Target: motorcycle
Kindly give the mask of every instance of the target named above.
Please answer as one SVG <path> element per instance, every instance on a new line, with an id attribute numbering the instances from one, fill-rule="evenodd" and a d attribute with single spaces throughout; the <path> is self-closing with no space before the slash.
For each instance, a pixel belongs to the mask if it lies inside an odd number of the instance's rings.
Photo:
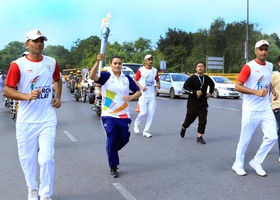
<path id="1" fill-rule="evenodd" d="M 3 105 L 7 108 L 9 109 L 10 107 L 10 99 L 3 95 Z"/>
<path id="2" fill-rule="evenodd" d="M 88 84 L 86 80 L 82 81 L 80 84 L 79 82 L 75 88 L 74 93 L 74 97 L 76 101 L 79 101 L 80 97 L 83 103 L 87 102 L 86 101 L 88 88 Z"/>
<path id="3" fill-rule="evenodd" d="M 18 105 L 18 101 L 16 100 L 11 100 L 10 103 L 10 112 L 12 115 L 12 119 L 16 122 L 17 117 Z"/>
<path id="4" fill-rule="evenodd" d="M 70 93 L 74 93 L 75 87 L 75 83 L 73 79 L 70 79 L 67 84 L 67 88 L 69 86 Z"/>
<path id="5" fill-rule="evenodd" d="M 67 80 L 67 84 L 66 85 L 69 90 L 70 88 L 71 83 L 70 80 Z"/>
<path id="6" fill-rule="evenodd" d="M 102 98 L 101 87 L 95 86 L 95 88 L 93 92 L 88 95 L 89 99 L 89 104 L 93 104 L 92 110 L 96 112 L 97 116 L 101 117 L 102 105 Z"/>
<path id="7" fill-rule="evenodd" d="M 18 105 L 18 101 L 16 100 L 10 99 L 5 96 L 3 96 L 3 103 L 5 107 L 9 109 L 11 114 L 12 114 L 12 118 L 15 122 L 16 121 L 17 115 Z"/>

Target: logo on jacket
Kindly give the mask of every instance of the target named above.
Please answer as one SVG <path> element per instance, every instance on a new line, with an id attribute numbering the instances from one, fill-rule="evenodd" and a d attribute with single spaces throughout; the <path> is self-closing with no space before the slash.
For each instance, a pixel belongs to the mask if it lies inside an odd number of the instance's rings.
<path id="1" fill-rule="evenodd" d="M 51 71 L 51 67 L 52 66 L 48 65 L 46 66 L 49 71 Z"/>

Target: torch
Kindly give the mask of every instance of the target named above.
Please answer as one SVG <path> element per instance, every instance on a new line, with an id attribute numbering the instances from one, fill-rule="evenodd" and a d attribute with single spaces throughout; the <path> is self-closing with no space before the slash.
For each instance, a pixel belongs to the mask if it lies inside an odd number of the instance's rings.
<path id="1" fill-rule="evenodd" d="M 108 27 L 108 22 L 111 17 L 110 11 L 108 14 L 107 12 L 106 19 L 105 17 L 102 21 L 101 30 L 102 28 L 101 45 L 100 53 L 103 54 L 105 53 L 107 41 L 108 41 L 108 37 L 110 32 L 110 29 Z M 100 77 L 101 69 L 102 69 L 103 61 L 101 61 L 103 60 L 99 61 L 98 73 L 98 77 Z"/>

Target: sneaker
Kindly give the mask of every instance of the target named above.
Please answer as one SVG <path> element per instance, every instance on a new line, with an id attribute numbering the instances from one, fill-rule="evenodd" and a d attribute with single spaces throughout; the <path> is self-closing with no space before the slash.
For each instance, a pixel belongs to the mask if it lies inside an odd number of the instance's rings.
<path id="1" fill-rule="evenodd" d="M 134 124 L 134 132 L 137 134 L 140 132 L 139 127 L 138 125 Z"/>
<path id="2" fill-rule="evenodd" d="M 28 200 L 38 200 L 38 191 L 37 190 L 28 188 Z"/>
<path id="3" fill-rule="evenodd" d="M 152 134 L 148 133 L 150 132 L 144 131 L 143 134 L 143 136 L 148 138 L 152 137 Z"/>
<path id="4" fill-rule="evenodd" d="M 247 174 L 243 168 L 239 166 L 234 163 L 232 167 L 233 171 L 235 171 L 237 175 L 242 176 L 248 175 Z"/>
<path id="5" fill-rule="evenodd" d="M 183 138 L 184 138 L 186 130 L 186 128 L 182 127 L 180 132 L 180 136 Z"/>
<path id="6" fill-rule="evenodd" d="M 280 156 L 278 161 L 280 162 Z"/>
<path id="7" fill-rule="evenodd" d="M 197 142 L 201 143 L 202 144 L 206 144 L 206 143 L 202 137 L 202 136 L 198 137 L 197 138 Z"/>
<path id="8" fill-rule="evenodd" d="M 112 178 L 117 178 L 118 176 L 117 167 L 111 167 L 110 172 L 112 174 L 110 174 Z"/>
<path id="9" fill-rule="evenodd" d="M 44 198 L 40 198 L 40 200 L 53 200 L 49 197 L 42 197 Z"/>
<path id="10" fill-rule="evenodd" d="M 262 164 L 258 162 L 253 159 L 249 162 L 249 164 L 254 170 L 255 168 L 256 173 L 260 176 L 266 176 L 266 173 L 263 169 L 261 165 Z"/>

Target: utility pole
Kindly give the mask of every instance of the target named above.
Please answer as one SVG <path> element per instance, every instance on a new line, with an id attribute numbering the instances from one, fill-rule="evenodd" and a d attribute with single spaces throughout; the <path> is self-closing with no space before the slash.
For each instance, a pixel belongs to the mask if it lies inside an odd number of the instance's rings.
<path id="1" fill-rule="evenodd" d="M 249 59 L 248 57 L 249 53 L 248 55 L 249 43 L 249 35 L 248 37 L 249 33 L 249 0 L 247 0 L 247 16 L 246 31 L 246 36 L 245 51 L 245 56 L 246 62 L 247 64 Z"/>

